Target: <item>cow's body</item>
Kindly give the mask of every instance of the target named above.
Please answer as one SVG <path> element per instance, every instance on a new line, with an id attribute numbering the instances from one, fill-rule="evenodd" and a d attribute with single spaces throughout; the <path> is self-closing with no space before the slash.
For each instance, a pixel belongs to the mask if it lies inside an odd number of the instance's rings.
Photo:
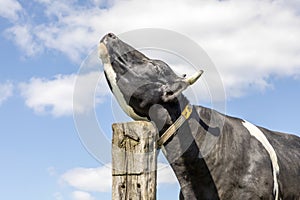
<path id="1" fill-rule="evenodd" d="M 189 137 L 196 140 L 186 152 L 178 160 L 171 164 L 180 183 L 185 199 L 252 199 L 275 199 L 274 188 L 273 169 L 270 157 L 267 151 L 259 140 L 250 134 L 249 130 L 243 125 L 244 121 L 240 119 L 225 116 L 213 110 L 203 107 L 195 106 L 194 114 L 187 123 L 190 128 L 185 128 L 174 137 L 182 138 L 176 141 L 187 140 L 187 129 L 190 129 L 192 134 Z M 279 199 L 300 199 L 300 141 L 299 137 L 271 131 L 259 127 L 270 143 L 275 150 L 278 159 L 279 171 L 277 178 L 279 185 Z M 198 150 L 203 148 L 203 142 L 208 134 L 215 135 L 217 141 L 213 141 L 214 145 L 203 158 L 199 155 L 201 151 Z M 178 150 L 179 143 L 175 142 L 175 138 L 169 142 L 166 152 L 171 155 L 172 149 Z M 216 128 L 210 131 L 206 131 L 207 127 Z M 218 127 L 223 127 L 218 136 Z M 218 124 L 218 121 L 222 122 L 224 120 L 224 124 Z M 213 114 L 214 120 L 210 120 Z"/>
<path id="2" fill-rule="evenodd" d="M 193 111 L 191 115 L 164 145 L 164 152 L 174 171 L 181 187 L 180 199 L 192 200 L 197 199 L 231 199 L 235 200 L 258 199 L 300 199 L 300 138 L 295 136 L 271 131 L 251 124 L 240 119 L 229 117 L 210 109 L 198 106 L 193 106 Z M 151 60 L 122 41 L 112 34 L 108 34 L 101 41 L 99 49 L 101 58 L 104 64 L 105 75 L 112 91 L 125 112 L 134 119 L 145 119 L 153 121 L 158 128 L 161 136 L 180 117 L 184 107 L 190 103 L 181 92 L 197 78 L 186 80 L 177 76 L 163 61 Z"/>

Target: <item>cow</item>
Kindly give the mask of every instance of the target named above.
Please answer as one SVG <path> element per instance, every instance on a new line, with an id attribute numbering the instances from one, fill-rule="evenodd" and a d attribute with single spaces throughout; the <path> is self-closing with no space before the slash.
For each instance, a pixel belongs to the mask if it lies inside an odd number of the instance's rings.
<path id="1" fill-rule="evenodd" d="M 98 47 L 99 56 L 102 61 L 106 79 L 112 92 L 125 113 L 135 120 L 146 120 L 154 122 L 159 132 L 160 139 L 158 141 L 180 184 L 179 200 L 213 200 L 217 199 L 228 200 L 246 200 L 273 199 L 300 200 L 300 138 L 294 135 L 269 130 L 265 128 L 256 126 L 245 120 L 225 115 L 215 110 L 200 106 L 192 105 L 182 92 L 196 81 L 201 76 L 202 70 L 190 77 L 179 76 L 163 61 L 148 58 L 142 53 L 119 39 L 116 35 L 109 33 L 100 40 Z M 210 141 L 214 141 L 208 151 L 204 149 Z"/>

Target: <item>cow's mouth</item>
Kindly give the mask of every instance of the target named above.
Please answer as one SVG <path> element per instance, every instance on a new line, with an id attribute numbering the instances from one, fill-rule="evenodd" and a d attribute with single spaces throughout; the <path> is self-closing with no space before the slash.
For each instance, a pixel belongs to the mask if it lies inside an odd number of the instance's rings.
<path id="1" fill-rule="evenodd" d="M 100 42 L 98 46 L 98 54 L 100 59 L 102 60 L 103 64 L 108 63 L 110 63 L 109 54 L 108 56 L 108 51 L 104 43 Z"/>
<path id="2" fill-rule="evenodd" d="M 116 73 L 124 74 L 134 66 L 141 65 L 149 61 L 149 58 L 148 58 L 143 54 L 124 42 L 118 38 L 118 37 L 111 33 L 109 33 L 101 39 L 100 43 L 98 47 L 99 52 L 99 56 L 104 64 L 107 63 L 111 64 L 114 69 Z"/>

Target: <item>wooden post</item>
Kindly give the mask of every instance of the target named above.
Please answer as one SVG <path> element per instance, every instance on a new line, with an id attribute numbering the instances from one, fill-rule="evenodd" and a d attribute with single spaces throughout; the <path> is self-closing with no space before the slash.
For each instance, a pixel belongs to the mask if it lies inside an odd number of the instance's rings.
<path id="1" fill-rule="evenodd" d="M 158 135 L 156 129 L 152 123 L 143 121 L 136 121 L 134 122 L 113 124 L 112 127 L 113 131 L 112 148 L 112 174 L 113 178 L 112 195 L 112 200 L 156 200 L 156 186 L 157 152 L 156 143 Z"/>

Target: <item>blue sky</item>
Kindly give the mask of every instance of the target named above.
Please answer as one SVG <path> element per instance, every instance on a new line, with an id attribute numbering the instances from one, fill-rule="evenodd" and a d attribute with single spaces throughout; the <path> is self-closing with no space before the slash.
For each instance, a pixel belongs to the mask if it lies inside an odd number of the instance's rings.
<path id="1" fill-rule="evenodd" d="M 36 0 L 32 1 L 0 0 L 0 56 L 1 60 L 0 75 L 0 155 L 1 163 L 0 178 L 1 198 L 14 200 L 21 199 L 40 200 L 79 200 L 110 199 L 109 158 L 102 160 L 80 139 L 82 133 L 78 133 L 78 125 L 74 121 L 73 112 L 83 115 L 88 111 L 96 114 L 100 131 L 105 134 L 106 140 L 102 145 L 108 144 L 111 136 L 110 124 L 116 121 L 130 120 L 122 112 L 108 90 L 102 74 L 101 63 L 97 69 L 96 57 L 93 53 L 100 38 L 109 31 L 118 34 L 135 29 L 144 28 L 163 28 L 183 34 L 199 44 L 213 61 L 222 79 L 226 98 L 217 100 L 223 102 L 226 114 L 240 117 L 263 127 L 300 135 L 299 115 L 300 89 L 300 5 L 298 1 L 263 1 L 249 0 L 218 1 L 214 0 L 204 1 L 133 0 L 129 1 L 123 0 L 108 1 L 102 0 L 79 1 L 73 0 Z M 161 156 L 158 199 L 176 199 L 178 195 L 178 185 Z M 88 84 L 83 86 L 79 109 L 73 110 L 73 95 L 76 78 L 80 77 L 84 81 L 100 77 L 95 94 L 95 104 L 91 104 L 87 96 L 94 95 L 93 91 L 88 90 Z M 95 71 L 79 76 L 80 67 L 87 56 L 95 64 Z M 185 70 L 175 59 L 168 62 L 181 72 Z M 103 147 L 100 151 L 101 156 L 110 155 L 109 149 Z M 161 59 L 167 58 L 162 52 L 151 53 Z M 200 84 L 193 89 L 201 92 Z M 203 104 L 201 100 L 195 103 Z"/>

